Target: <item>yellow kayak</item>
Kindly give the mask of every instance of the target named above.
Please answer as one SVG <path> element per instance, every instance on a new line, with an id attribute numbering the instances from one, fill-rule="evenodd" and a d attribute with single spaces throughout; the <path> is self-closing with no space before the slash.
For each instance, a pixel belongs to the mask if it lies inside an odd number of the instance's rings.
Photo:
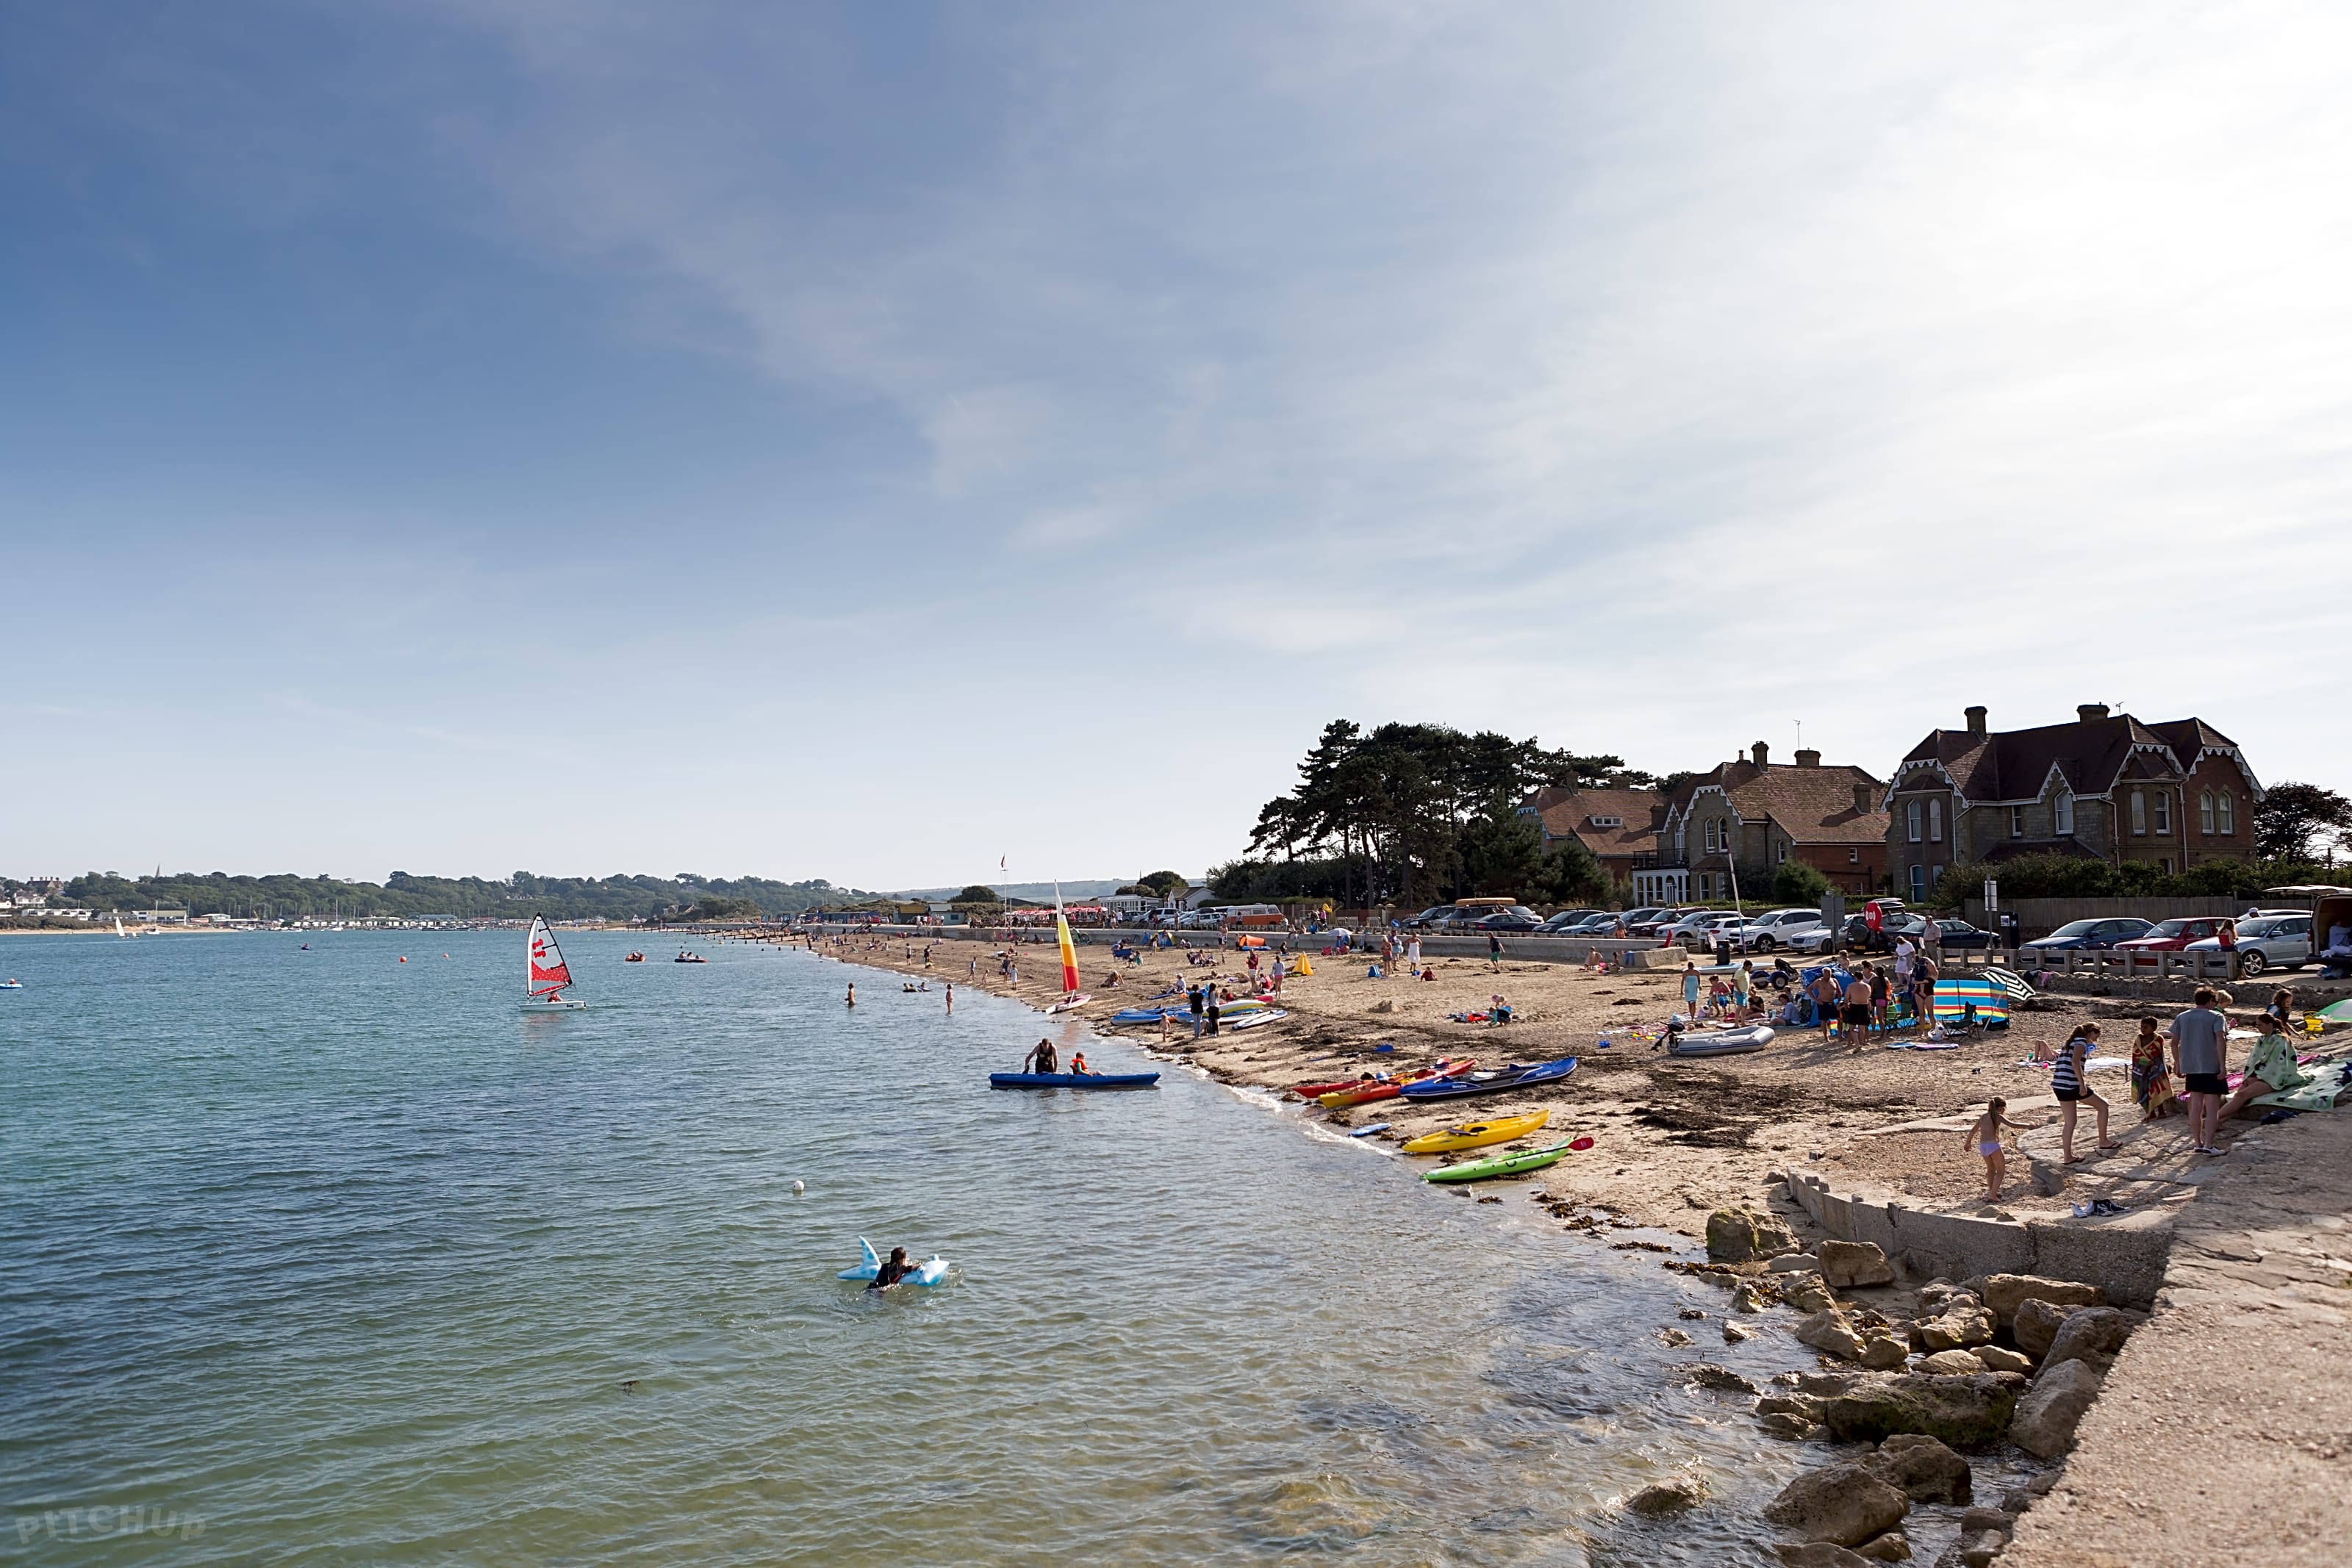
<path id="1" fill-rule="evenodd" d="M 1401 1145 L 1404 1153 L 1417 1155 L 1465 1150 L 1509 1141 L 1527 1135 L 1547 1124 L 1549 1110 L 1539 1110 L 1529 1113 L 1485 1123 L 1477 1123 L 1415 1137 Z"/>

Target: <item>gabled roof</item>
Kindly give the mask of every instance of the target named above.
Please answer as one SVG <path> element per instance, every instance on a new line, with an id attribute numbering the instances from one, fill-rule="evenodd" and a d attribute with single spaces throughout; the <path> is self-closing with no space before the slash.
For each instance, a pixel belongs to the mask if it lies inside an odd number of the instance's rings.
<path id="1" fill-rule="evenodd" d="M 1626 857 L 1654 851 L 1658 820 L 1664 810 L 1663 797 L 1652 789 L 1597 789 L 1577 790 L 1547 787 L 1536 791 L 1527 801 L 1549 838 L 1575 837 L 1597 856 Z M 1592 821 L 1595 817 L 1622 819 L 1616 826 L 1602 826 Z"/>
<path id="2" fill-rule="evenodd" d="M 2103 796 L 2108 794 L 2133 755 L 2143 747 L 2158 753 L 2185 772 L 2206 747 L 2235 752 L 2235 743 L 2196 718 L 2149 725 L 2123 714 L 2004 732 L 1934 729 L 1905 757 L 1905 768 L 1927 762 L 1939 766 L 1965 799 L 1978 803 L 2037 800 L 2054 769 L 2076 796 Z"/>
<path id="3" fill-rule="evenodd" d="M 1676 790 L 1671 810 L 1686 814 L 1696 793 L 1710 787 L 1724 793 L 1742 821 L 1771 820 L 1795 844 L 1864 844 L 1883 841 L 1889 826 L 1889 814 L 1880 810 L 1857 810 L 1853 796 L 1856 784 L 1867 785 L 1874 801 L 1883 787 L 1879 779 L 1853 766 L 1759 765 L 1743 759 L 1731 761 L 1688 781 Z"/>

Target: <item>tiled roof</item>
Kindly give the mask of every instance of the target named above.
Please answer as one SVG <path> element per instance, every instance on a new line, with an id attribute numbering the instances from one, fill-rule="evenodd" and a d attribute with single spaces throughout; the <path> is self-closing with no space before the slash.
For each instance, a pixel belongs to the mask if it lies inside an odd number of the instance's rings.
<path id="1" fill-rule="evenodd" d="M 1856 783 L 1869 785 L 1874 800 L 1882 787 L 1881 781 L 1858 767 L 1769 764 L 1760 768 L 1750 760 L 1734 760 L 1688 783 L 1676 792 L 1675 808 L 1682 810 L 1698 789 L 1710 785 L 1722 789 L 1743 821 L 1771 819 L 1795 844 L 1861 844 L 1883 841 L 1889 825 L 1889 814 L 1880 810 L 1856 810 L 1853 795 Z"/>
<path id="2" fill-rule="evenodd" d="M 1536 791 L 1529 801 L 1549 838 L 1576 837 L 1597 856 L 1628 856 L 1651 852 L 1655 847 L 1656 823 L 1664 808 L 1662 796 L 1651 789 L 1600 789 L 1576 790 L 1548 788 Z M 1612 827 L 1596 826 L 1593 817 L 1621 817 L 1622 824 Z"/>
<path id="3" fill-rule="evenodd" d="M 2078 797 L 2108 794 L 2136 747 L 2158 747 L 2185 768 L 2192 765 L 2201 746 L 2234 747 L 2234 743 L 2196 718 L 2148 726 L 2126 714 L 2024 729 L 1985 734 L 1939 729 L 1932 731 L 1903 758 L 1905 763 L 1938 762 L 1965 798 L 1978 802 L 2036 799 L 2053 766 Z"/>

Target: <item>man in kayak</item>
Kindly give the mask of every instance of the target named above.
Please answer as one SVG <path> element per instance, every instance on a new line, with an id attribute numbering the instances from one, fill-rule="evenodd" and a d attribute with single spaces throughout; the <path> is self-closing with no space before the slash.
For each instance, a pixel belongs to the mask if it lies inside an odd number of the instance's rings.
<path id="1" fill-rule="evenodd" d="M 1053 1074 L 1058 1071 L 1058 1054 L 1049 1039 L 1042 1039 L 1024 1060 L 1023 1071 L 1042 1074 Z"/>
<path id="2" fill-rule="evenodd" d="M 918 1270 L 917 1266 L 910 1262 L 904 1247 L 894 1247 L 888 1259 L 879 1266 L 876 1278 L 866 1285 L 868 1291 L 887 1290 Z"/>

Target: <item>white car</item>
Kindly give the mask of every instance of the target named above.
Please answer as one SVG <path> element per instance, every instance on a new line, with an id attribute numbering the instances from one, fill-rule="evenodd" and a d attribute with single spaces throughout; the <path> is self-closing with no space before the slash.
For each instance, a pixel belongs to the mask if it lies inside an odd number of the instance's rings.
<path id="1" fill-rule="evenodd" d="M 1792 946 L 1797 934 L 1810 927 L 1820 926 L 1822 923 L 1818 909 L 1790 908 L 1773 911 L 1758 917 L 1752 922 L 1748 946 L 1758 952 L 1769 952 L 1780 946 Z"/>
<path id="2" fill-rule="evenodd" d="M 2287 915 L 2239 920 L 2234 945 L 2240 956 L 2240 972 L 2246 977 L 2256 977 L 2275 967 L 2297 970 L 2312 960 L 2312 914 L 2305 910 Z M 2222 944 L 2217 936 L 2189 943 L 2184 951 L 2220 951 Z"/>
<path id="3" fill-rule="evenodd" d="M 1790 932 L 1785 940 L 1790 950 L 1801 954 L 1815 955 L 1829 951 L 1837 936 L 1837 927 L 1817 922 L 1813 925 L 1801 927 Z"/>
<path id="4" fill-rule="evenodd" d="M 1719 942 L 1729 942 L 1736 950 L 1744 950 L 1754 940 L 1754 924 L 1737 914 L 1714 912 L 1696 915 L 1676 926 L 1671 935 L 1673 940 L 1692 950 L 1713 947 Z"/>

